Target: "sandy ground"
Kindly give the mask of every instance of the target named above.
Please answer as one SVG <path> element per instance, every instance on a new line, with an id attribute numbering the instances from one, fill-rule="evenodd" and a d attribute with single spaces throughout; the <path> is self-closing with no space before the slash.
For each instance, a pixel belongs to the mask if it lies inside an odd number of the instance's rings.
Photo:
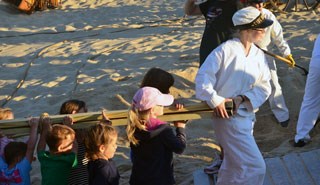
<path id="1" fill-rule="evenodd" d="M 171 91 L 176 98 L 182 98 L 185 103 L 197 102 L 194 96 L 194 80 L 198 67 L 198 50 L 202 33 L 204 28 L 204 21 L 202 17 L 184 17 L 183 8 L 183 0 L 158 1 L 144 0 L 107 0 L 101 1 L 97 0 L 63 1 L 63 9 L 37 12 L 29 16 L 19 12 L 13 7 L 0 1 L 0 106 L 13 108 L 16 118 L 32 115 L 37 116 L 44 112 L 56 115 L 62 102 L 72 98 L 76 98 L 86 101 L 90 111 L 97 111 L 103 108 L 110 110 L 126 109 L 128 107 L 120 99 L 130 101 L 146 71 L 152 67 L 160 67 L 170 72 L 175 76 L 176 82 Z M 277 123 L 269 107 L 268 103 L 264 104 L 257 114 L 257 121 L 254 134 L 258 144 L 264 156 L 269 157 L 283 155 L 290 152 L 300 152 L 320 148 L 320 128 L 318 124 L 311 134 L 313 141 L 308 145 L 299 149 L 292 147 L 292 141 L 303 95 L 306 77 L 299 69 L 289 69 L 287 65 L 278 61 L 278 72 L 283 91 L 290 113 L 291 122 L 288 128 L 281 128 Z M 189 121 L 187 127 L 188 145 L 183 155 L 175 156 L 175 173 L 177 184 L 193 184 L 192 172 L 197 169 L 209 164 L 212 160 L 213 153 L 217 151 L 216 142 L 210 120 Z M 291 47 L 293 55 L 299 65 L 308 68 L 314 41 L 320 29 L 319 14 L 308 11 L 302 11 L 286 14 L 276 14 L 284 29 L 284 36 Z M 123 128 L 119 128 L 120 132 L 119 146 L 115 158 L 121 174 L 121 184 L 127 184 L 130 175 L 131 167 L 128 144 L 123 138 Z M 39 164 L 35 161 L 32 173 L 32 184 L 39 184 L 40 177 Z"/>

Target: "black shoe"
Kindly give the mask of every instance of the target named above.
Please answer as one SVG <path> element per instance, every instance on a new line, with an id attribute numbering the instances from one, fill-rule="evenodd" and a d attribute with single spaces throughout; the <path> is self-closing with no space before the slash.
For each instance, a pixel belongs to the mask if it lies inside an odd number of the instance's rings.
<path id="1" fill-rule="evenodd" d="M 285 127 L 289 127 L 288 126 L 290 119 L 287 120 L 282 122 L 279 122 L 279 123 L 281 126 L 287 128 Z"/>
<path id="2" fill-rule="evenodd" d="M 297 141 L 299 142 L 294 142 L 294 147 L 301 147 L 305 146 L 308 142 L 304 141 L 306 140 L 301 139 L 299 140 Z"/>

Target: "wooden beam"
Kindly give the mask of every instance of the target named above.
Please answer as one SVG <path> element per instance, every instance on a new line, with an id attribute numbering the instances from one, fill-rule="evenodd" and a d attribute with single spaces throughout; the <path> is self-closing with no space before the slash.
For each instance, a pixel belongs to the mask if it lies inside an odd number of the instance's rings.
<path id="1" fill-rule="evenodd" d="M 210 108 L 205 102 L 187 105 L 182 109 L 178 110 L 174 107 L 166 107 L 164 110 L 164 115 L 158 118 L 162 120 L 168 122 L 182 120 L 190 120 L 211 118 L 212 114 L 211 108 Z M 5 120 L 0 120 L 0 128 L 4 134 L 14 137 L 25 135 L 28 135 L 29 131 L 28 119 L 24 118 L 23 119 Z M 72 128 L 85 128 L 90 126 L 102 120 L 101 112 L 89 112 L 87 113 L 69 114 L 75 122 Z M 127 124 L 127 120 L 128 110 L 117 110 L 115 111 L 108 111 L 107 114 L 111 121 L 113 126 L 123 126 Z M 51 120 L 53 124 L 57 124 L 62 123 L 63 118 L 68 115 L 50 115 Z"/>

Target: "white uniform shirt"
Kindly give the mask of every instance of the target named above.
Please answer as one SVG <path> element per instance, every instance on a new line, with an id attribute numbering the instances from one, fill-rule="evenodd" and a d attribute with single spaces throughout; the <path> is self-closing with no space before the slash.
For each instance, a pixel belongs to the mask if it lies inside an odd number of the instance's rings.
<path id="1" fill-rule="evenodd" d="M 273 24 L 270 26 L 266 28 L 265 37 L 260 42 L 256 43 L 257 45 L 263 49 L 267 50 L 276 45 L 277 47 L 284 56 L 291 54 L 291 51 L 289 46 L 287 42 L 284 40 L 283 35 L 282 27 L 272 12 L 267 9 L 263 8 L 262 11 L 263 15 L 264 14 L 266 19 L 270 19 L 273 20 Z"/>
<path id="2" fill-rule="evenodd" d="M 197 73 L 195 81 L 196 89 L 196 97 L 201 100 L 206 101 L 209 106 L 213 108 L 222 103 L 224 99 L 234 97 L 240 95 L 244 95 L 248 97 L 254 110 L 250 110 L 244 108 L 242 103 L 237 114 L 245 116 L 254 114 L 255 110 L 266 101 L 271 92 L 271 87 L 269 82 L 270 78 L 270 74 L 264 53 L 253 44 L 252 45 L 248 56 L 245 56 L 245 51 L 243 46 L 239 39 L 235 38 L 224 43 L 211 52 Z"/>

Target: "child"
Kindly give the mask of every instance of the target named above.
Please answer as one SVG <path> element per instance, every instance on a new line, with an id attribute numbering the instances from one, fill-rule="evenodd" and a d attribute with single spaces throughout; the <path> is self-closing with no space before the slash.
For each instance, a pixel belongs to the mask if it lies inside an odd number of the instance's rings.
<path id="1" fill-rule="evenodd" d="M 13 111 L 9 108 L 0 108 L 0 120 L 7 120 L 14 119 L 14 115 Z"/>
<path id="2" fill-rule="evenodd" d="M 140 86 L 140 88 L 147 86 L 157 88 L 161 93 L 165 94 L 169 94 L 170 92 L 169 90 L 172 85 L 173 87 L 174 81 L 174 77 L 169 73 L 159 68 L 152 68 L 148 70 L 148 71 L 145 75 Z"/>
<path id="3" fill-rule="evenodd" d="M 143 87 L 137 91 L 133 99 L 132 107 L 129 111 L 128 120 L 128 124 L 126 130 L 133 156 L 132 163 L 133 161 L 132 172 L 130 178 L 130 185 L 136 185 L 146 184 L 159 185 L 167 184 L 165 185 L 175 184 L 173 173 L 173 153 L 181 154 L 184 150 L 186 146 L 185 124 L 181 122 L 175 122 L 174 124 L 176 128 L 176 136 L 172 131 L 171 127 L 166 124 L 159 125 L 155 130 L 149 131 L 146 129 L 148 124 L 152 124 L 153 121 L 158 121 L 157 116 L 163 115 L 163 106 L 167 106 L 173 104 L 173 95 L 163 94 L 157 89 L 152 87 Z"/>
<path id="4" fill-rule="evenodd" d="M 86 139 L 85 140 L 86 152 L 86 156 L 89 160 L 88 166 L 89 176 L 89 185 L 118 185 L 120 177 L 119 173 L 114 162 L 112 159 L 117 148 L 116 142 L 117 140 L 117 131 L 111 126 L 104 124 L 100 123 L 93 126 L 88 130 Z"/>
<path id="5" fill-rule="evenodd" d="M 0 185 L 9 184 L 17 184 L 30 185 L 30 178 L 31 164 L 33 160 L 33 155 L 37 139 L 37 132 L 39 120 L 35 118 L 31 118 L 29 121 L 30 129 L 30 135 L 29 140 L 27 144 L 23 142 L 11 142 L 6 145 L 4 149 L 4 156 L 0 158 Z"/>
<path id="6" fill-rule="evenodd" d="M 71 185 L 87 185 L 88 183 L 88 173 L 87 166 L 88 160 L 89 159 L 85 158 L 85 154 L 84 137 L 85 129 L 76 129 L 75 131 L 77 143 L 78 143 L 77 155 L 78 165 L 74 168 L 71 169 L 71 171 L 70 175 L 68 179 L 68 184 Z M 84 113 L 88 111 L 87 108 L 86 103 L 83 101 L 75 99 L 71 99 L 63 103 L 60 108 L 60 114 L 71 114 Z M 64 119 L 64 124 L 73 124 L 73 121 L 71 117 L 67 116 Z"/>
<path id="7" fill-rule="evenodd" d="M 174 84 L 174 77 L 169 73 L 159 68 L 152 68 L 148 70 L 148 71 L 145 75 L 141 83 L 140 88 L 147 87 L 153 87 L 158 89 L 161 93 L 165 94 L 169 94 L 170 92 L 170 86 L 171 88 Z M 166 124 L 166 122 L 163 122 L 160 120 L 156 121 L 153 121 L 154 125 L 146 125 L 146 128 L 148 131 L 153 130 L 158 126 L 161 124 Z M 175 103 L 175 106 L 178 110 L 183 108 L 184 107 L 183 104 L 179 103 Z"/>
<path id="8" fill-rule="evenodd" d="M 74 99 L 70 99 L 72 100 L 69 100 L 63 103 L 60 108 L 60 112 L 58 113 L 63 114 L 70 114 L 83 113 L 87 112 L 87 107 L 85 102 L 80 100 Z"/>
<path id="9" fill-rule="evenodd" d="M 41 165 L 42 185 L 67 185 L 68 175 L 69 177 L 71 168 L 77 166 L 77 160 L 76 156 L 77 152 L 77 143 L 75 139 L 75 133 L 73 129 L 66 125 L 55 125 L 51 126 L 51 122 L 49 116 L 45 116 L 40 119 L 42 124 L 42 129 L 37 149 L 38 153 L 38 158 Z M 49 151 L 44 151 L 47 143 L 49 147 Z"/>

